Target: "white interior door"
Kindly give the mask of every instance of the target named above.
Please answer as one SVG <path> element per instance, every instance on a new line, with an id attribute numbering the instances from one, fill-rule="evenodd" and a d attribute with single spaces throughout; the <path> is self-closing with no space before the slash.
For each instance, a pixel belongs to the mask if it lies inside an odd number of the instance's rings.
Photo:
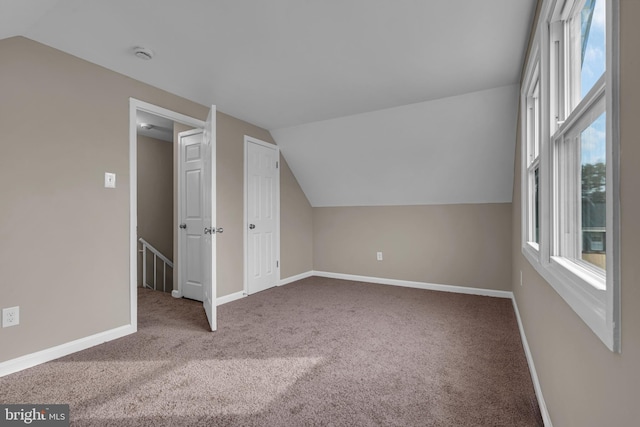
<path id="1" fill-rule="evenodd" d="M 180 287 L 183 297 L 200 301 L 204 300 L 203 280 L 204 274 L 203 255 L 204 245 L 204 190 L 205 186 L 204 177 L 204 164 L 203 133 L 202 129 L 196 129 L 179 133 L 180 155 L 180 221 L 179 241 Z"/>
<path id="2" fill-rule="evenodd" d="M 216 278 L 216 234 L 222 233 L 222 228 L 216 228 L 216 106 L 211 106 L 203 133 L 203 166 L 204 190 L 203 201 L 204 209 L 203 216 L 204 220 L 203 235 L 204 246 L 202 261 L 204 273 L 203 278 L 203 305 L 212 331 L 217 330 L 217 314 L 216 299 L 217 295 Z"/>
<path id="3" fill-rule="evenodd" d="M 246 260 L 247 293 L 252 294 L 267 289 L 276 285 L 279 279 L 279 164 L 279 152 L 278 147 L 246 136 L 245 140 L 246 172 L 246 215 L 247 219 Z"/>

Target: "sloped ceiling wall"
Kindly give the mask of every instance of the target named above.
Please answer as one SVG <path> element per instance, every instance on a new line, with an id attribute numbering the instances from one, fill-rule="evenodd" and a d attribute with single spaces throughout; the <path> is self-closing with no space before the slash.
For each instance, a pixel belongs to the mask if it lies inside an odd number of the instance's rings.
<path id="1" fill-rule="evenodd" d="M 271 132 L 313 207 L 342 206 L 413 205 L 511 202 L 512 193 L 514 149 L 515 149 L 518 86 L 512 85 L 457 96 L 275 130 Z"/>
<path id="2" fill-rule="evenodd" d="M 473 203 L 511 201 L 511 193 L 517 92 L 508 85 L 517 85 L 536 0 L 355 0 L 330 2 L 289 0 L 250 0 L 241 2 L 150 0 L 42 0 L 36 3 L 17 0 L 0 1 L 0 37 L 24 36 L 204 105 L 215 104 L 222 112 L 271 130 L 312 205 L 319 206 Z M 133 56 L 133 47 L 142 45 L 156 51 L 153 61 L 143 61 Z"/>

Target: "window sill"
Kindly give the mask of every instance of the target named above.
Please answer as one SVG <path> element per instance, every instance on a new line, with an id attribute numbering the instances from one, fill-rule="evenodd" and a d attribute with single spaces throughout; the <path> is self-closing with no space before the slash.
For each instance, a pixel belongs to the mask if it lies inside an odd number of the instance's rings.
<path id="1" fill-rule="evenodd" d="M 607 297 L 604 283 L 598 281 L 587 271 L 571 261 L 557 257 L 553 257 L 546 263 L 540 261 L 540 254 L 528 243 L 522 246 L 523 255 L 543 279 L 548 282 L 551 286 L 589 327 L 611 351 L 616 351 L 614 340 L 614 326 L 607 323 Z"/>
<path id="2" fill-rule="evenodd" d="M 563 257 L 552 257 L 552 263 L 556 263 L 567 270 L 572 274 L 576 276 L 576 280 L 579 280 L 581 286 L 590 287 L 598 291 L 606 291 L 606 276 L 595 272 L 589 271 L 587 268 L 583 267 L 576 262 Z"/>

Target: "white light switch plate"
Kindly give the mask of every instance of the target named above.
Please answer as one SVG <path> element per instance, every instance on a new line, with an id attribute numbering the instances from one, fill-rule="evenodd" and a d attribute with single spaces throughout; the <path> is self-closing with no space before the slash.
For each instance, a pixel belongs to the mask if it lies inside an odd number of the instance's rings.
<path id="1" fill-rule="evenodd" d="M 115 188 L 116 186 L 116 174 L 114 173 L 105 172 L 105 180 L 104 184 L 105 188 Z"/>

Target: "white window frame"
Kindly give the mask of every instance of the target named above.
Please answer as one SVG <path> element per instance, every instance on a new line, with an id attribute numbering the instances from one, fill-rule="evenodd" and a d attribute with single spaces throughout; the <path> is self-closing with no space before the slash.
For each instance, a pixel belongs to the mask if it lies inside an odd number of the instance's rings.
<path id="1" fill-rule="evenodd" d="M 521 125 L 522 157 L 521 161 L 522 207 L 522 253 L 535 269 L 558 293 L 611 351 L 620 352 L 620 268 L 619 137 L 618 112 L 619 74 L 619 0 L 606 0 L 606 70 L 604 75 L 581 101 L 570 111 L 575 102 L 570 98 L 575 91 L 569 90 L 564 78 L 564 69 L 569 66 L 565 53 L 569 48 L 563 41 L 567 34 L 565 26 L 556 22 L 567 17 L 568 11 L 585 0 L 544 0 L 525 69 L 521 93 Z M 606 272 L 579 261 L 559 256 L 558 236 L 555 229 L 559 225 L 557 191 L 554 187 L 558 181 L 558 170 L 554 165 L 559 144 L 568 132 L 574 133 L 602 108 L 606 111 L 606 184 L 606 264 Z M 531 222 L 531 195 L 527 99 L 538 75 L 540 92 L 540 158 L 539 163 L 540 221 L 539 246 L 529 241 Z"/>
<path id="2" fill-rule="evenodd" d="M 521 103 L 522 117 L 522 141 L 523 161 L 522 166 L 524 173 L 522 185 L 522 204 L 523 218 L 522 241 L 526 243 L 526 250 L 530 252 L 531 256 L 539 258 L 539 242 L 535 242 L 532 237 L 535 231 L 535 211 L 534 170 L 538 168 L 539 180 L 540 185 L 541 171 L 541 111 L 542 103 L 540 98 L 541 94 L 540 63 L 536 58 L 527 71 L 526 83 L 522 89 Z M 532 58 L 538 57 L 538 43 L 534 47 L 536 53 Z M 538 205 L 538 220 L 540 223 L 540 205 Z M 537 105 L 535 105 L 535 98 L 537 98 Z"/>
<path id="3" fill-rule="evenodd" d="M 580 154 L 579 141 L 581 133 L 591 125 L 601 114 L 606 112 L 606 102 L 604 78 L 602 78 L 585 99 L 585 104 L 580 106 L 579 114 L 571 115 L 572 119 L 565 122 L 552 139 L 551 155 L 553 163 L 553 190 L 554 194 L 552 205 L 554 212 L 552 223 L 555 234 L 552 240 L 552 258 L 566 258 L 578 268 L 583 269 L 590 282 L 595 288 L 603 290 L 606 288 L 606 275 L 604 271 L 580 259 L 582 250 L 582 228 L 577 226 L 581 220 L 581 207 L 575 203 L 567 205 L 566 200 L 560 201 L 560 191 L 568 195 L 564 198 L 570 201 L 579 200 L 580 182 Z M 570 158 L 569 166 L 562 169 L 558 168 L 560 156 Z M 562 210 L 566 215 L 559 215 Z"/>

